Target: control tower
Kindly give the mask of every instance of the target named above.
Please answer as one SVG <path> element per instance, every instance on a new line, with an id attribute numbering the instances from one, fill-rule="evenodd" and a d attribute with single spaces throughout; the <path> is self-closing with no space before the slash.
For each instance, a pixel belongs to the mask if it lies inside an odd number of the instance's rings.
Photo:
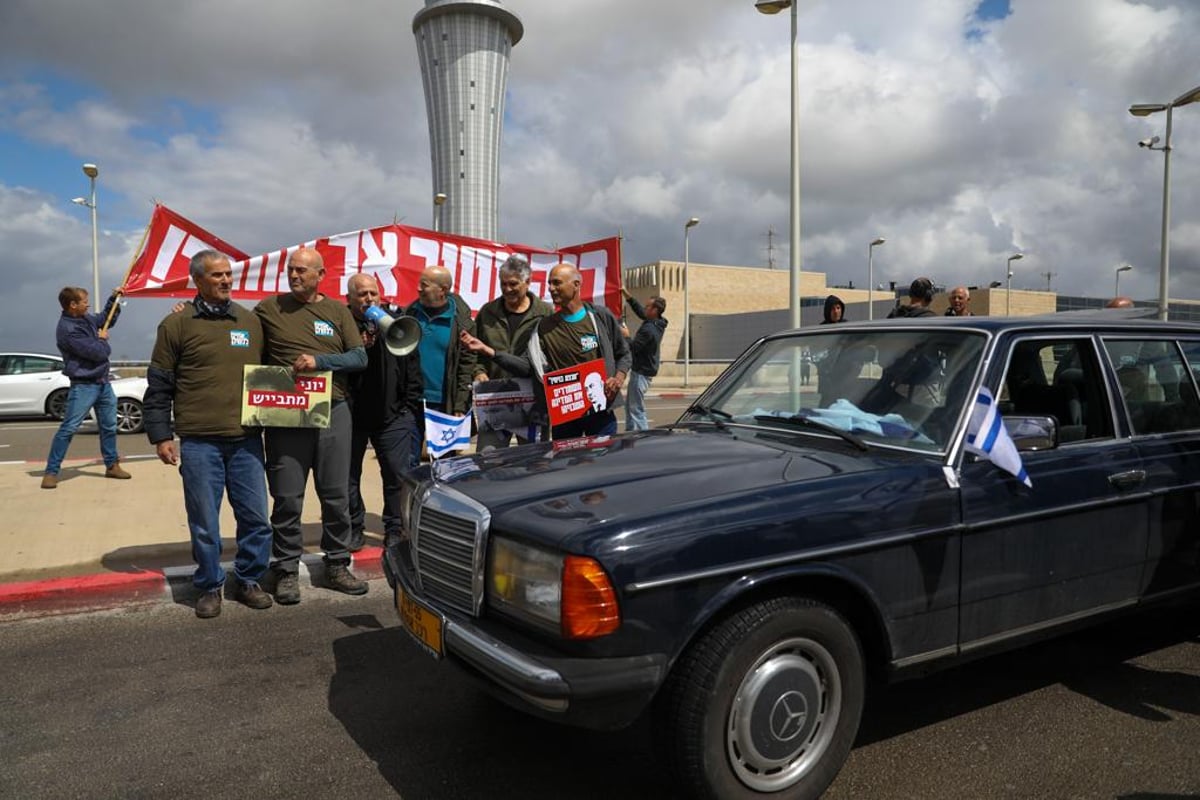
<path id="1" fill-rule="evenodd" d="M 412 23 L 422 73 L 431 145 L 433 229 L 445 232 L 495 241 L 498 229 L 499 154 L 510 51 L 524 35 L 521 20 L 497 0 L 426 0 L 425 7 L 416 14 Z"/>

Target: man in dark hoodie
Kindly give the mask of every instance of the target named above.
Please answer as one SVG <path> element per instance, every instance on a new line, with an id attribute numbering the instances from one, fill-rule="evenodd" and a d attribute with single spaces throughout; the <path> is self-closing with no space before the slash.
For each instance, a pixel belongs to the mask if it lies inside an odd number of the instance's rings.
<path id="1" fill-rule="evenodd" d="M 911 283 L 909 292 L 910 302 L 906 305 L 899 305 L 888 314 L 888 318 L 902 318 L 925 317 L 936 316 L 930 307 L 934 293 L 934 288 L 931 280 L 925 277 L 919 277 Z"/>
<path id="2" fill-rule="evenodd" d="M 669 322 L 661 316 L 665 312 L 666 302 L 664 298 L 657 296 L 650 299 L 648 306 L 644 306 L 622 286 L 621 291 L 633 311 L 643 321 L 631 342 L 632 365 L 626 400 L 626 430 L 645 430 L 649 427 L 645 409 L 645 394 L 658 371 L 660 362 L 659 355 L 661 341 Z"/>
<path id="3" fill-rule="evenodd" d="M 844 322 L 844 316 L 845 306 L 843 301 L 835 295 L 831 295 L 826 298 L 824 306 L 824 318 L 821 324 L 831 324 Z"/>

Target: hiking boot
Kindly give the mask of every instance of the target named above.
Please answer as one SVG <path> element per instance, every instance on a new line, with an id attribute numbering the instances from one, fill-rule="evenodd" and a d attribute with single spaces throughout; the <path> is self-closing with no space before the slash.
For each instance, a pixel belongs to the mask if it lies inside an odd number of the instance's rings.
<path id="1" fill-rule="evenodd" d="M 298 574 L 273 570 L 275 576 L 274 589 L 272 593 L 276 602 L 282 605 L 291 605 L 300 603 L 300 590 Z"/>
<path id="2" fill-rule="evenodd" d="M 130 479 L 132 476 L 121 467 L 119 461 L 106 469 L 105 474 L 105 478 L 120 479 Z"/>
<path id="3" fill-rule="evenodd" d="M 41 483 L 41 489 L 56 489 L 58 482 L 58 478 L 57 474 L 44 473 Z"/>
<path id="4" fill-rule="evenodd" d="M 356 578 L 345 564 L 326 564 L 326 584 L 328 588 L 351 595 L 362 595 L 368 592 L 367 582 Z"/>
<path id="5" fill-rule="evenodd" d="M 218 589 L 203 593 L 197 601 L 195 607 L 195 613 L 198 618 L 205 619 L 216 617 L 220 615 L 222 602 L 221 589 Z"/>
<path id="6" fill-rule="evenodd" d="M 234 595 L 234 599 L 252 609 L 268 609 L 274 604 L 271 596 L 260 587 L 257 583 L 251 582 L 244 583 L 238 582 Z"/>

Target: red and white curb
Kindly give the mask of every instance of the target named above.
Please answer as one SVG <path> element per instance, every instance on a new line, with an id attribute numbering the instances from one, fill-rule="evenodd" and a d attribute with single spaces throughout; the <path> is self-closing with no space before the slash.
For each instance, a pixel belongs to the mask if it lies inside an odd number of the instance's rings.
<path id="1" fill-rule="evenodd" d="M 196 595 L 191 580 L 196 567 L 189 565 L 131 572 L 112 572 L 70 577 L 0 584 L 0 617 L 35 614 L 63 614 L 106 609 L 131 604 L 186 600 Z M 351 568 L 360 579 L 371 580 L 383 577 L 382 547 L 365 547 L 358 552 L 351 554 Z M 324 566 L 322 553 L 302 555 L 300 566 L 301 586 L 322 586 Z M 221 564 L 232 580 L 232 561 Z"/>

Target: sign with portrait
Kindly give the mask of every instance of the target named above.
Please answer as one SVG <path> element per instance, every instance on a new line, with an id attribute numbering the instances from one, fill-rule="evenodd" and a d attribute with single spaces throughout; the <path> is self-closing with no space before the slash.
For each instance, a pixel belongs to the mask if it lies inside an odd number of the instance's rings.
<path id="1" fill-rule="evenodd" d="M 535 397 L 533 380 L 527 378 L 509 378 L 481 381 L 473 384 L 474 409 L 479 432 L 507 431 L 526 441 L 534 441 L 537 428 L 531 417 Z"/>
<path id="2" fill-rule="evenodd" d="M 543 379 L 544 388 L 551 426 L 558 425 L 578 419 L 588 414 L 607 410 L 607 400 L 604 388 L 606 376 L 604 359 L 596 359 L 568 368 L 546 373 Z"/>
<path id="3" fill-rule="evenodd" d="M 323 428 L 329 427 L 331 409 L 332 373 L 328 371 L 295 374 L 290 367 L 248 365 L 243 368 L 244 379 L 243 384 L 241 424 L 245 426 Z"/>

